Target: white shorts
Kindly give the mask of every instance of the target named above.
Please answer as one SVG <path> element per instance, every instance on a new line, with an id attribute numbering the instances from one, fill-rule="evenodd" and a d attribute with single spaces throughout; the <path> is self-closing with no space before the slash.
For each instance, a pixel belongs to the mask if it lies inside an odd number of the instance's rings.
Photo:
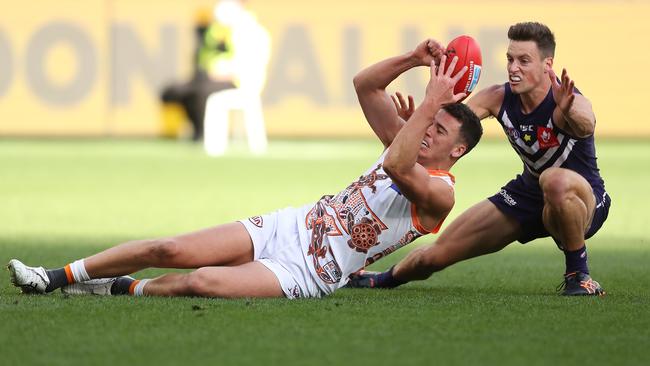
<path id="1" fill-rule="evenodd" d="M 290 299 L 314 297 L 320 297 L 324 295 L 315 282 L 306 263 L 299 237 L 298 228 L 298 216 L 301 211 L 294 208 L 287 208 L 264 215 L 253 217 L 239 221 L 245 226 L 252 240 L 254 248 L 254 260 L 260 262 L 275 274 L 279 281 L 285 296 Z"/>

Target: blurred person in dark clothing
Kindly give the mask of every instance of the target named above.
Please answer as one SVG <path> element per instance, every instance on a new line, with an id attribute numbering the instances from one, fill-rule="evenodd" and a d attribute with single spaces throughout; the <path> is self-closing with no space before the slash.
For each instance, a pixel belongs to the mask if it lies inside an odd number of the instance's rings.
<path id="1" fill-rule="evenodd" d="M 232 32 L 230 28 L 212 19 L 210 12 L 202 9 L 197 15 L 197 23 L 195 31 L 197 43 L 192 62 L 194 66 L 193 76 L 188 82 L 170 85 L 163 90 L 161 98 L 164 103 L 176 102 L 182 105 L 193 128 L 192 140 L 197 141 L 203 138 L 203 124 L 206 101 L 209 95 L 218 91 L 235 87 L 233 80 L 231 63 L 233 58 L 233 51 Z"/>

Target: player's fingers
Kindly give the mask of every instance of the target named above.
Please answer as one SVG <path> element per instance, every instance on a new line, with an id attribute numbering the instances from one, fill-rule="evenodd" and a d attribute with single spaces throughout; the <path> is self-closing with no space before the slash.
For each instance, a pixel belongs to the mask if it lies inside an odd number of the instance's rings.
<path id="1" fill-rule="evenodd" d="M 567 93 L 573 93 L 573 87 L 575 84 L 572 79 L 567 79 L 566 84 L 566 89 Z"/>
<path id="2" fill-rule="evenodd" d="M 395 96 L 391 95 L 391 98 L 397 110 L 401 109 L 400 108 L 400 106 Z"/>
<path id="3" fill-rule="evenodd" d="M 564 94 L 570 94 L 570 89 L 571 91 L 570 85 L 570 81 L 563 72 L 562 76 L 562 80 L 561 89 Z"/>
<path id="4" fill-rule="evenodd" d="M 433 57 L 437 64 L 439 65 L 441 60 L 441 56 L 446 53 L 446 51 L 445 49 L 441 47 L 434 50 L 433 55 Z"/>
<path id="5" fill-rule="evenodd" d="M 408 109 L 411 114 L 414 110 L 414 100 L 413 96 L 409 95 L 408 97 L 409 105 L 409 109 Z"/>
<path id="6" fill-rule="evenodd" d="M 463 66 L 463 67 L 452 79 L 454 85 L 463 77 L 466 72 L 467 72 L 468 68 L 467 66 Z"/>
<path id="7" fill-rule="evenodd" d="M 434 40 L 433 39 L 429 39 L 427 43 L 427 47 L 430 54 L 433 54 L 436 50 L 436 45 Z"/>
<path id="8" fill-rule="evenodd" d="M 400 104 L 400 107 L 402 103 L 401 102 L 402 98 L 403 99 L 400 92 L 398 91 L 399 92 L 395 92 L 395 96 L 399 102 L 398 104 Z"/>
<path id="9" fill-rule="evenodd" d="M 401 93 L 397 92 L 396 94 L 400 103 L 401 108 L 406 109 L 407 107 L 406 101 Z"/>
<path id="10" fill-rule="evenodd" d="M 566 69 L 562 69 L 562 74 L 560 76 L 560 82 L 562 86 L 566 86 L 567 84 L 567 78 Z"/>
<path id="11" fill-rule="evenodd" d="M 454 70 L 458 61 L 458 56 L 454 56 L 449 66 L 445 72 L 445 76 L 451 77 Z"/>
<path id="12" fill-rule="evenodd" d="M 454 103 L 458 102 L 467 96 L 467 94 L 465 93 L 454 94 L 453 99 Z"/>
<path id="13" fill-rule="evenodd" d="M 433 39 L 430 39 L 429 44 L 429 48 L 430 52 L 434 55 L 436 54 L 444 51 L 444 47 L 437 41 Z"/>
<path id="14" fill-rule="evenodd" d="M 574 85 L 575 85 L 573 81 L 571 80 L 567 83 L 567 87 L 566 94 L 573 96 Z"/>
<path id="15" fill-rule="evenodd" d="M 432 67 L 432 72 L 431 76 L 442 75 L 442 74 L 441 70 L 444 69 L 444 65 L 446 64 L 446 59 L 447 59 L 446 55 L 443 54 L 440 61 L 439 66 L 437 69 L 433 66 Z M 435 65 L 435 61 L 432 61 L 432 65 Z"/>

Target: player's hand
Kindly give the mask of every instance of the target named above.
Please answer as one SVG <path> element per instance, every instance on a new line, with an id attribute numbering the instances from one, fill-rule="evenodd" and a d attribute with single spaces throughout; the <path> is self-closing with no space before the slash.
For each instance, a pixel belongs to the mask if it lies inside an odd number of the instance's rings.
<path id="1" fill-rule="evenodd" d="M 455 55 L 446 70 L 444 66 L 446 63 L 447 56 L 443 55 L 440 62 L 440 66 L 436 67 L 432 60 L 430 74 L 431 72 L 430 80 L 426 89 L 426 97 L 433 100 L 441 105 L 445 105 L 455 103 L 466 97 L 466 93 L 453 94 L 454 87 L 457 83 L 467 71 L 469 67 L 465 66 L 453 76 L 452 73 L 455 68 L 459 58 Z"/>
<path id="2" fill-rule="evenodd" d="M 575 99 L 575 94 L 573 93 L 574 87 L 574 81 L 570 79 L 566 70 L 567 69 L 563 69 L 561 79 L 561 84 L 559 83 L 556 75 L 552 69 L 548 72 L 552 85 L 552 89 L 553 97 L 557 106 L 564 115 L 567 117 Z"/>
<path id="3" fill-rule="evenodd" d="M 433 60 L 436 65 L 440 64 L 441 57 L 445 54 L 445 47 L 443 46 L 437 41 L 433 39 L 427 39 L 418 45 L 413 52 L 414 58 L 415 56 L 421 66 L 429 66 Z"/>
<path id="4" fill-rule="evenodd" d="M 415 108 L 413 96 L 408 95 L 408 104 L 400 92 L 396 92 L 395 96 L 391 95 L 391 98 L 396 108 L 398 115 L 405 121 L 409 119 L 413 113 Z"/>

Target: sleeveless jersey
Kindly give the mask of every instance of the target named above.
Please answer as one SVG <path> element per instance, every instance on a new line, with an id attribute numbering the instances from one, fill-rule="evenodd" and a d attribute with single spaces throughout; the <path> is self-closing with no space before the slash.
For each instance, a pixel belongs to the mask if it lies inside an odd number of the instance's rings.
<path id="1" fill-rule="evenodd" d="M 324 196 L 314 205 L 307 205 L 302 208 L 303 215 L 299 215 L 299 233 L 306 261 L 317 284 L 324 293 L 328 294 L 345 285 L 349 275 L 412 242 L 417 238 L 430 232 L 438 232 L 443 220 L 434 228 L 428 231 L 419 223 L 414 204 L 404 197 L 382 168 L 386 152 L 384 152 L 377 162 L 357 180 L 335 196 Z M 454 178 L 449 172 L 438 170 L 432 170 L 428 173 L 435 178 L 444 180 L 453 188 Z"/>
<path id="2" fill-rule="evenodd" d="M 522 176 L 530 181 L 536 181 L 541 173 L 549 167 L 560 167 L 572 170 L 584 177 L 593 186 L 599 186 L 604 184 L 597 167 L 594 140 L 594 135 L 581 139 L 573 137 L 557 127 L 553 120 L 553 112 L 556 106 L 551 88 L 541 104 L 529 114 L 523 114 L 520 96 L 512 92 L 508 83 L 506 83 L 504 100 L 499 112 L 497 118 L 508 138 L 511 145 L 521 159 L 524 165 L 524 171 Z M 580 93 L 576 88 L 575 92 Z"/>

